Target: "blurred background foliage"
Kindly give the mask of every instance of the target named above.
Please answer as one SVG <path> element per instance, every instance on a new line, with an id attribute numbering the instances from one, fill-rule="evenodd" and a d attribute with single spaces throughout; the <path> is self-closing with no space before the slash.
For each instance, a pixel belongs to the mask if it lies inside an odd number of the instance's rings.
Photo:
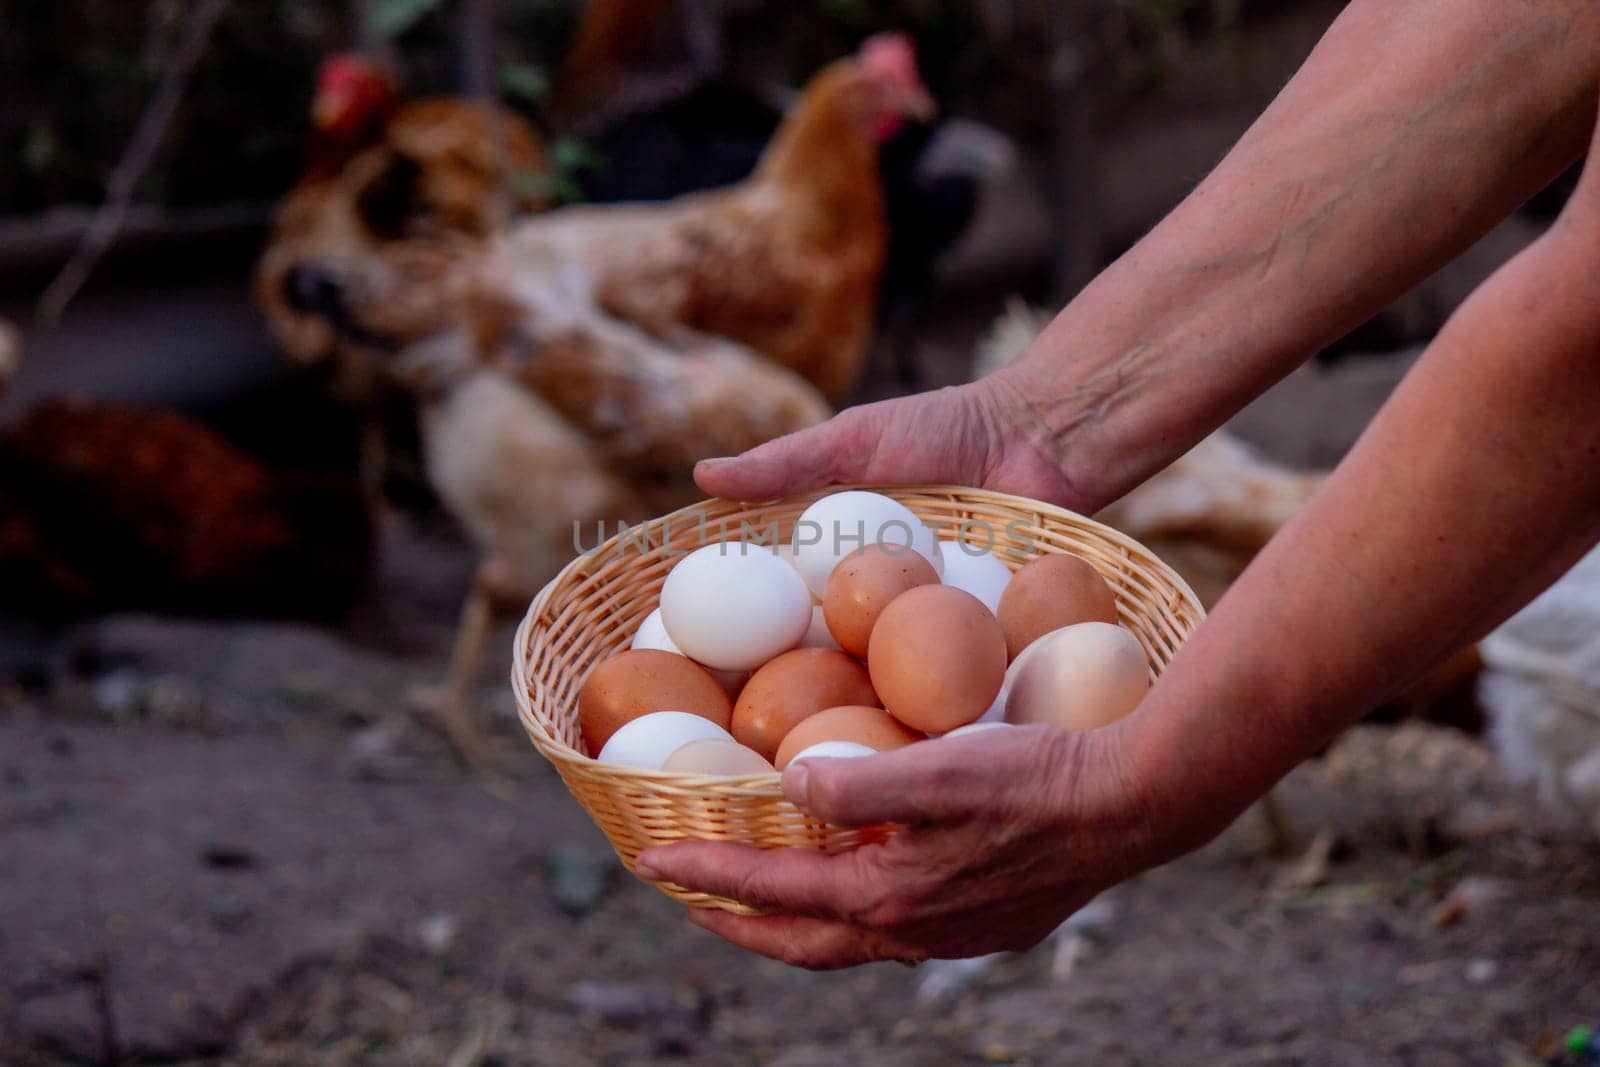
<path id="1" fill-rule="evenodd" d="M 328 52 L 355 47 L 382 48 L 411 92 L 460 90 L 462 0 L 233 0 L 210 42 L 157 159 L 140 183 L 138 200 L 168 206 L 268 201 L 289 185 L 300 166 L 316 65 Z M 9 0 L 0 7 L 0 63 L 9 74 L 0 119 L 0 214 L 30 214 L 54 205 L 95 203 L 176 45 L 194 0 Z M 877 29 L 910 28 L 920 41 L 925 76 L 943 98 L 961 100 L 963 85 L 981 85 L 1008 57 L 970 46 L 982 27 L 1039 15 L 1038 2 L 934 0 L 811 0 L 796 5 L 727 0 L 717 7 L 731 56 L 757 55 L 765 78 L 793 83 Z M 1153 88 L 1180 49 L 1220 38 L 1249 13 L 1249 0 L 1079 0 L 1118 85 L 1132 92 Z M 495 0 L 493 82 L 506 101 L 537 120 L 553 68 L 577 24 L 582 0 Z M 568 146 L 563 169 L 584 165 L 581 146 Z"/>
<path id="2" fill-rule="evenodd" d="M 191 4 L 185 0 L 74 0 L 7 0 L 0 15 L 0 62 L 7 71 L 8 104 L 0 121 L 0 211 L 23 214 L 56 204 L 97 200 L 176 46 Z M 169 205 L 267 199 L 278 196 L 297 172 L 316 63 L 323 52 L 349 44 L 345 5 L 341 0 L 254 0 L 231 3 L 200 63 L 158 159 L 142 179 L 139 199 Z"/>

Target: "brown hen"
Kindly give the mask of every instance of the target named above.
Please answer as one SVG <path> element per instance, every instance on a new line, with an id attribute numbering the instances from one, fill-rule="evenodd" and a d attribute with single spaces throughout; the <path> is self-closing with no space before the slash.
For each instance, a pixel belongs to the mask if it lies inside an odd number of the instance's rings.
<path id="1" fill-rule="evenodd" d="M 908 115 L 927 116 L 933 105 L 917 74 L 911 43 L 897 34 L 867 40 L 858 55 L 837 61 L 816 74 L 776 134 L 752 177 L 736 185 L 663 203 L 579 206 L 521 220 L 490 251 L 461 240 L 420 251 L 412 241 L 379 251 L 321 241 L 296 260 L 274 264 L 276 277 L 307 271 L 339 288 L 339 306 L 310 309 L 353 342 L 399 349 L 446 326 L 434 311 L 442 293 L 457 305 L 468 287 L 514 303 L 531 288 L 561 288 L 565 295 L 619 322 L 630 324 L 677 348 L 690 348 L 700 336 L 734 341 L 796 372 L 836 402 L 856 384 L 869 342 L 888 233 L 875 149 Z M 486 255 L 495 264 L 492 278 L 483 269 Z M 333 232 L 356 228 L 341 222 Z"/>
<path id="2" fill-rule="evenodd" d="M 516 115 L 491 103 L 445 96 L 403 103 L 385 72 L 356 56 L 334 56 L 321 68 L 313 111 L 315 129 L 306 174 L 281 204 L 254 278 L 255 298 L 287 355 L 306 364 L 341 354 L 360 359 L 359 347 L 346 344 L 340 328 L 318 304 L 318 287 L 339 284 L 316 273 L 316 265 L 375 261 L 397 248 L 415 256 L 433 248 L 446 259 L 502 230 L 515 214 L 541 210 L 549 203 L 528 178 L 548 171 L 540 137 Z"/>
<path id="3" fill-rule="evenodd" d="M 493 604 L 523 604 L 573 551 L 573 524 L 643 516 L 687 492 L 690 467 L 699 458 L 735 452 L 827 417 L 826 397 L 840 397 L 853 387 L 866 355 L 887 236 L 874 146 L 907 115 L 930 110 L 908 40 L 893 35 L 867 41 L 858 56 L 838 61 L 818 74 L 775 136 L 754 176 L 739 185 L 666 203 L 576 207 L 522 220 L 491 241 L 396 240 L 384 246 L 326 240 L 307 247 L 306 259 L 272 262 L 269 271 L 309 317 L 348 346 L 379 356 L 421 398 L 427 473 L 442 498 L 486 552 L 465 613 L 441 721 L 463 750 L 479 748 L 465 705 Z M 359 233 L 359 197 L 351 198 L 328 234 Z"/>

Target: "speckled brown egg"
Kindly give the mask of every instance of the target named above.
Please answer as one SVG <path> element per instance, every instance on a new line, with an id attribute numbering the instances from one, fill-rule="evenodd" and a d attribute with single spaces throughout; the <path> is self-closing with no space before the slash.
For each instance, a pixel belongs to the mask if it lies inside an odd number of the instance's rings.
<path id="1" fill-rule="evenodd" d="M 877 705 L 878 699 L 865 667 L 841 651 L 816 648 L 799 648 L 780 655 L 758 669 L 745 686 L 733 710 L 731 731 L 736 740 L 771 761 L 784 737 L 804 719 L 825 709 L 845 705 Z"/>
<path id="2" fill-rule="evenodd" d="M 881 614 L 871 635 L 868 659 L 870 677 L 886 709 L 903 724 L 924 732 L 944 732 L 974 721 L 987 710 L 998 693 L 1006 670 L 1006 641 L 998 621 L 978 599 L 963 590 L 939 585 L 914 588 L 895 598 Z"/>
<path id="3" fill-rule="evenodd" d="M 863 706 L 845 706 L 826 709 L 808 717 L 795 726 L 778 747 L 775 763 L 781 771 L 796 754 L 813 745 L 828 741 L 840 741 L 856 743 L 878 751 L 889 751 L 924 739 L 923 735 L 906 727 L 882 709 Z"/>
<path id="4" fill-rule="evenodd" d="M 1019 569 L 1006 587 L 1000 599 L 997 616 L 1005 636 L 1008 656 L 1013 659 L 1037 638 L 1063 627 L 1085 622 L 1117 623 L 1116 598 L 1111 586 L 1084 560 L 1070 554 L 1051 554 L 1036 558 Z"/>
<path id="5" fill-rule="evenodd" d="M 595 755 L 621 726 L 642 715 L 659 711 L 681 711 L 703 716 L 725 729 L 730 726 L 732 705 L 727 692 L 705 669 L 682 655 L 659 650 L 626 650 L 597 665 L 579 692 L 579 717 L 583 740 L 589 754 Z"/>
<path id="6" fill-rule="evenodd" d="M 932 565 L 921 555 L 908 549 L 873 544 L 841 561 L 829 575 L 823 599 L 823 612 L 828 629 L 843 650 L 859 657 L 866 657 L 872 629 L 882 611 L 895 597 L 917 586 L 938 584 L 940 579 Z"/>

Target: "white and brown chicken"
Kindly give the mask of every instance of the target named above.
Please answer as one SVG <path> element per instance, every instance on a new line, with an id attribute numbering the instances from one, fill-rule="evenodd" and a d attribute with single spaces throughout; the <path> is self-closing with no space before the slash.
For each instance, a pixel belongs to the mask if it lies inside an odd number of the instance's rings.
<path id="1" fill-rule="evenodd" d="M 932 109 L 907 38 L 886 34 L 820 71 L 797 100 L 749 180 L 663 203 L 577 206 L 522 218 L 484 234 L 400 226 L 380 233 L 367 216 L 399 197 L 426 208 L 432 166 L 505 157 L 453 152 L 443 161 L 394 162 L 407 149 L 382 139 L 306 196 L 291 197 L 258 275 L 258 294 L 286 345 L 312 340 L 382 365 L 420 399 L 424 459 L 429 481 L 485 554 L 463 617 L 441 723 L 463 753 L 482 750 L 467 701 L 485 632 L 498 604 L 522 605 L 574 552 L 574 523 L 639 519 L 693 494 L 688 475 L 700 458 L 730 454 L 821 420 L 853 387 L 867 355 L 888 236 L 875 148 L 903 119 Z"/>

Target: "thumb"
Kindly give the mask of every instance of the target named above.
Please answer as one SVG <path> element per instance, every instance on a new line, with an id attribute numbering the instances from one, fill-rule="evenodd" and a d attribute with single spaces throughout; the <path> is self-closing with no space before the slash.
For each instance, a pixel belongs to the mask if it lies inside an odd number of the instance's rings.
<path id="1" fill-rule="evenodd" d="M 863 457 L 871 454 L 871 450 L 859 448 L 859 420 L 849 411 L 824 423 L 780 437 L 736 456 L 703 460 L 694 467 L 695 483 L 711 496 L 738 501 L 767 500 L 842 481 L 858 479 Z"/>
<path id="2" fill-rule="evenodd" d="M 866 757 L 805 760 L 788 765 L 781 780 L 786 796 L 805 813 L 826 822 L 850 826 L 890 822 L 912 825 L 957 821 L 994 807 L 997 791 L 1010 783 L 1009 754 L 1029 748 L 1020 738 L 1004 737 L 1025 728 L 987 732 L 956 739 L 937 739 Z"/>

